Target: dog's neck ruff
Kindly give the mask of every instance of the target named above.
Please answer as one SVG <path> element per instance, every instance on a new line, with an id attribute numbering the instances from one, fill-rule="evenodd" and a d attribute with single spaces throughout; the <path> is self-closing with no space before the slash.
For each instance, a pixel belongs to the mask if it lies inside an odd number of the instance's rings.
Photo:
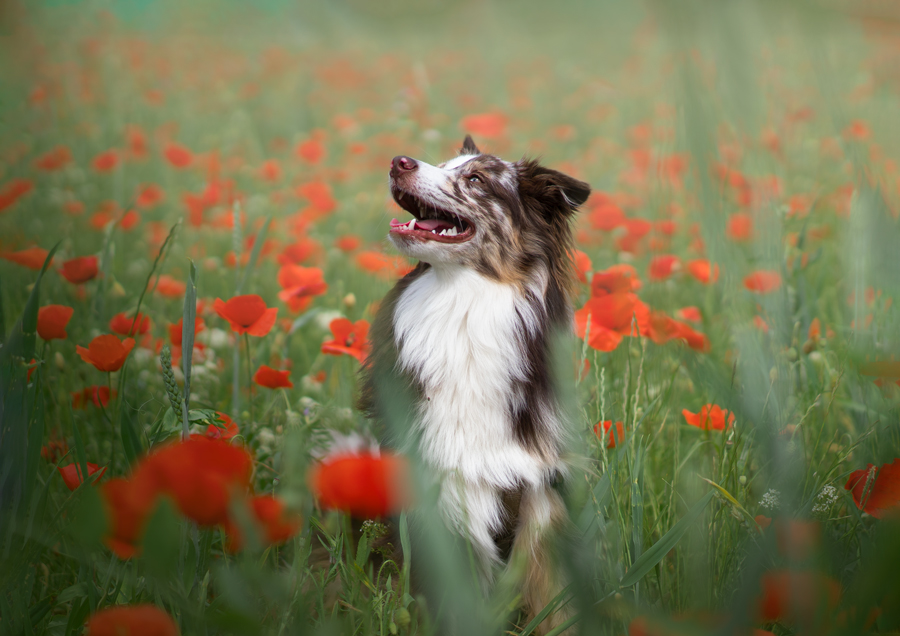
<path id="1" fill-rule="evenodd" d="M 419 451 L 423 460 L 445 476 L 455 475 L 466 483 L 501 489 L 527 484 L 537 486 L 546 479 L 548 464 L 538 454 L 531 452 L 515 438 L 512 410 L 526 398 L 515 393 L 528 374 L 524 345 L 525 337 L 541 329 L 539 311 L 516 286 L 496 282 L 464 267 L 431 267 L 408 286 L 397 301 L 393 316 L 395 342 L 399 354 L 398 365 L 417 379 L 424 393 L 418 406 L 417 420 Z"/>

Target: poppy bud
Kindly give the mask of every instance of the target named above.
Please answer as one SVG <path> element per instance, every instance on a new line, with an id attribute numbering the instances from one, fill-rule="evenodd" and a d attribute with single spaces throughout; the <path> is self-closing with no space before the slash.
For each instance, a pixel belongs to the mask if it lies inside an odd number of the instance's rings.
<path id="1" fill-rule="evenodd" d="M 110 290 L 111 295 L 115 297 L 123 297 L 127 294 L 124 288 L 118 281 L 114 281 L 112 286 Z"/>
<path id="2" fill-rule="evenodd" d="M 61 371 L 65 369 L 65 359 L 61 352 L 57 351 L 54 356 L 54 362 L 56 367 Z"/>
<path id="3" fill-rule="evenodd" d="M 346 295 L 343 300 L 343 304 L 347 309 L 351 309 L 355 307 L 356 303 L 356 299 L 355 295 L 351 292 Z"/>

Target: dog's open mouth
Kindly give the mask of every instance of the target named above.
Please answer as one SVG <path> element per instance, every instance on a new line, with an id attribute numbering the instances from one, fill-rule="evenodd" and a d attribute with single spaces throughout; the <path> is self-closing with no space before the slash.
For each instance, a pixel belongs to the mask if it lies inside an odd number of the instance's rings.
<path id="1" fill-rule="evenodd" d="M 470 221 L 450 211 L 439 208 L 420 199 L 409 193 L 396 188 L 392 188 L 392 194 L 396 202 L 405 210 L 411 213 L 414 218 L 408 222 L 402 222 L 396 219 L 392 219 L 390 232 L 394 234 L 448 243 L 459 243 L 467 241 L 473 237 L 476 229 Z"/>

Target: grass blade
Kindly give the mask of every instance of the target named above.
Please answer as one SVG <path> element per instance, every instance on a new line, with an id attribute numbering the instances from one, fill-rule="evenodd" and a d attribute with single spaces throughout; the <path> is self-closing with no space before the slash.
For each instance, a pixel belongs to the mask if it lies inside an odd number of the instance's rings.
<path id="1" fill-rule="evenodd" d="M 236 291 L 236 295 L 240 295 L 247 280 L 254 269 L 260 253 L 268 229 L 274 217 L 270 216 L 266 220 L 262 228 L 255 237 L 253 248 L 247 265 L 244 269 L 241 277 L 237 285 Z"/>
<path id="2" fill-rule="evenodd" d="M 620 581 L 621 587 L 628 587 L 637 582 L 671 551 L 694 522 L 705 509 L 707 505 L 712 498 L 715 491 L 710 491 L 691 508 L 667 533 L 636 560 Z"/>

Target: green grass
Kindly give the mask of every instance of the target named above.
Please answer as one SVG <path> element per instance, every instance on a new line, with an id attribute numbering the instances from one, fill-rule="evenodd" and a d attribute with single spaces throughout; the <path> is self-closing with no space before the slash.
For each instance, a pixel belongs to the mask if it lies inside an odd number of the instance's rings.
<path id="1" fill-rule="evenodd" d="M 699 308 L 710 351 L 628 337 L 610 353 L 567 339 L 559 346 L 558 375 L 573 438 L 567 496 L 572 525 L 558 548 L 571 593 L 562 597 L 582 634 L 623 634 L 636 616 L 649 616 L 685 633 L 750 633 L 751 625 L 777 634 L 890 632 L 900 630 L 897 523 L 859 511 L 844 485 L 850 472 L 900 457 L 899 387 L 860 373 L 866 363 L 898 355 L 898 176 L 900 151 L 891 21 L 867 29 L 833 7 L 652 3 L 640 9 L 572 3 L 555 10 L 529 3 L 268 5 L 255 13 L 229 5 L 131 7 L 114 17 L 91 3 L 30 8 L 8 27 L 0 115 L 0 188 L 17 178 L 32 181 L 34 189 L 0 213 L 0 252 L 59 245 L 45 275 L 0 259 L 0 498 L 0 633 L 78 635 L 88 614 L 113 604 L 153 603 L 176 618 L 183 634 L 430 634 L 439 631 L 527 634 L 536 627 L 516 614 L 515 586 L 503 584 L 483 600 L 465 553 L 437 526 L 424 537 L 426 573 L 447 586 L 446 598 L 422 597 L 407 568 L 377 555 L 379 526 L 360 531 L 345 514 L 318 509 L 306 475 L 331 430 L 368 432 L 371 425 L 354 410 L 356 359 L 321 354 L 331 317 L 368 320 L 393 281 L 365 271 L 333 242 L 347 233 L 360 237 L 364 250 L 389 251 L 383 236 L 392 215 L 384 174 L 390 157 L 403 153 L 435 163 L 456 153 L 467 114 L 497 111 L 509 116 L 505 135 L 476 142 L 510 159 L 527 153 L 589 182 L 595 191 L 624 196 L 627 217 L 677 223 L 665 245 L 651 232 L 631 254 L 617 248 L 615 233 L 594 231 L 587 208 L 578 219 L 579 245 L 598 272 L 623 261 L 637 268 L 641 301 L 670 315 L 687 305 Z M 300 532 L 283 545 L 225 553 L 220 530 L 197 528 L 166 504 L 153 514 L 141 557 L 122 561 L 98 542 L 106 524 L 96 485 L 69 492 L 40 447 L 62 439 L 70 451 L 57 462 L 106 465 L 106 478 L 126 475 L 136 457 L 205 416 L 204 408 L 230 413 L 256 459 L 255 492 L 276 494 L 304 519 Z M 764 572 L 786 568 L 823 573 L 841 585 L 841 599 L 826 609 L 819 632 L 800 622 L 760 623 L 753 604 Z M 196 336 L 206 354 L 190 364 L 189 410 L 172 412 L 155 348 L 195 303 L 145 289 L 160 273 L 195 283 L 207 329 Z M 74 352 L 107 329 L 111 316 L 139 309 L 153 320 L 149 348 L 139 343 L 122 370 L 106 378 Z M 322 268 L 329 289 L 293 316 L 277 298 L 277 252 L 302 237 L 320 245 L 308 264 Z M 209 307 L 238 293 L 257 293 L 294 323 L 243 345 Z M 203 227 L 192 227 L 181 196 L 205 190 L 208 153 L 217 153 L 219 176 L 244 196 L 239 207 L 221 201 L 207 210 Z M 166 195 L 130 232 L 113 223 L 94 230 L 89 219 L 107 200 L 131 210 L 140 185 L 157 183 Z M 721 268 L 717 282 L 705 286 L 682 270 L 663 282 L 648 279 L 649 260 L 658 253 L 712 260 Z M 779 547 L 775 525 L 760 533 L 754 516 L 815 521 L 820 535 L 802 558 Z M 309 204 L 294 188 L 316 180 L 330 185 L 338 208 L 296 232 L 296 214 Z M 67 338 L 45 344 L 33 334 L 37 307 L 53 303 L 75 307 Z M 756 185 L 773 175 L 781 185 L 774 195 L 747 205 L 715 172 L 724 162 Z M 101 174 L 90 164 L 109 148 L 127 149 L 129 125 L 146 133 L 148 155 Z M 698 430 L 681 416 L 709 402 L 735 413 L 735 426 L 727 432 Z M 102 274 L 78 288 L 55 273 L 61 261 L 97 254 Z M 247 372 L 262 364 L 291 369 L 292 390 L 248 389 Z M 73 409 L 71 393 L 96 384 L 116 391 L 106 408 Z M 741 282 L 757 268 L 778 271 L 784 283 L 771 294 L 753 294 Z M 321 129 L 327 156 L 315 165 L 294 156 L 294 147 Z M 60 144 L 69 148 L 73 161 L 57 172 L 39 171 L 33 161 Z M 194 167 L 177 170 L 161 156 L 169 138 L 195 152 Z M 608 450 L 592 431 L 598 420 L 623 421 L 626 437 Z M 726 235 L 728 218 L 738 211 L 753 218 L 753 240 L 737 243 Z M 678 179 L 667 179 L 655 162 L 678 154 L 688 162 Z M 266 159 L 279 160 L 283 176 L 273 183 L 256 176 Z M 789 214 L 794 196 L 805 196 L 807 213 Z M 822 339 L 807 342 L 813 319 L 821 321 Z M 228 252 L 248 258 L 244 267 L 227 266 Z M 590 284 L 579 285 L 578 308 L 590 298 Z M 79 216 L 64 211 L 67 200 L 84 204 Z M 852 123 L 863 122 L 871 132 L 853 137 Z M 872 608 L 881 608 L 876 622 L 862 627 Z M 34 357 L 38 367 L 27 382 L 26 365 Z M 766 505 L 777 490 L 780 510 Z"/>

